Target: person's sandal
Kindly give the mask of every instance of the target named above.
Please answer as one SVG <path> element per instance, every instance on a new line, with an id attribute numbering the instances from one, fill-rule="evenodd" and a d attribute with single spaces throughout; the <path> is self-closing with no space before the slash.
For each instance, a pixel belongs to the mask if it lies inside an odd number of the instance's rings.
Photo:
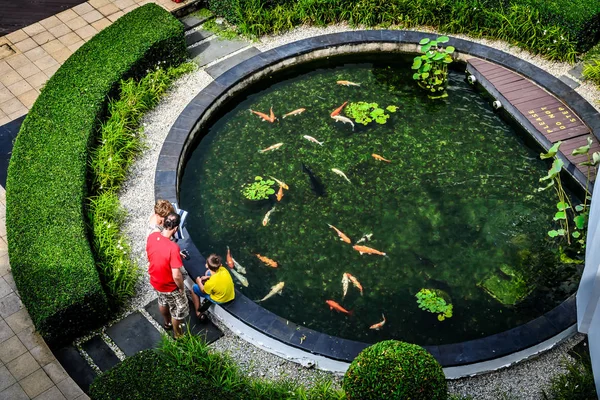
<path id="1" fill-rule="evenodd" d="M 164 329 L 168 331 L 173 329 L 172 323 L 163 323 L 162 325 L 163 329 Z"/>
<path id="2" fill-rule="evenodd" d="M 208 316 L 204 313 L 200 313 L 202 314 L 198 315 L 198 319 L 200 323 L 207 323 L 209 319 L 208 320 Z"/>

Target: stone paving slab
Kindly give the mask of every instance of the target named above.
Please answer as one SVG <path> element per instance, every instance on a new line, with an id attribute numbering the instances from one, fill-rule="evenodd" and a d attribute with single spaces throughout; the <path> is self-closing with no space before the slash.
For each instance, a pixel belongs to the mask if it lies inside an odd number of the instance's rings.
<path id="1" fill-rule="evenodd" d="M 228 55 L 250 45 L 249 42 L 238 40 L 224 40 L 216 38 L 201 44 L 200 45 L 189 50 L 190 56 L 196 64 L 197 64 L 201 67 L 213 61 Z"/>
<path id="2" fill-rule="evenodd" d="M 185 36 L 185 40 L 188 47 L 196 43 L 206 39 L 214 35 L 214 32 L 209 31 L 205 30 L 199 30 Z"/>
<path id="3" fill-rule="evenodd" d="M 58 350 L 54 353 L 58 361 L 72 379 L 83 391 L 87 392 L 96 375 L 96 373 L 74 346 L 67 346 Z"/>
<path id="4" fill-rule="evenodd" d="M 92 359 L 97 366 L 104 372 L 120 362 L 119 358 L 115 354 L 112 349 L 108 346 L 100 336 L 95 336 L 89 340 L 82 345 L 82 347 L 85 351 Z"/>
<path id="5" fill-rule="evenodd" d="M 575 89 L 580 86 L 580 84 L 574 80 L 565 75 L 563 75 L 559 77 L 559 79 L 573 89 Z"/>
<path id="6" fill-rule="evenodd" d="M 184 26 L 185 29 L 188 30 L 200 25 L 208 20 L 213 18 L 212 16 L 210 17 L 200 17 L 196 15 L 188 15 L 181 18 L 180 19 L 180 20 Z"/>
<path id="7" fill-rule="evenodd" d="M 105 331 L 106 333 L 125 354 L 127 356 L 131 356 L 140 351 L 152 348 L 156 348 L 161 339 L 161 335 L 151 322 L 146 319 L 140 312 L 135 312 L 113 325 Z"/>
<path id="8" fill-rule="evenodd" d="M 218 63 L 207 68 L 206 71 L 209 75 L 215 79 L 220 75 L 236 65 L 256 55 L 261 53 L 256 47 L 251 47 Z"/>

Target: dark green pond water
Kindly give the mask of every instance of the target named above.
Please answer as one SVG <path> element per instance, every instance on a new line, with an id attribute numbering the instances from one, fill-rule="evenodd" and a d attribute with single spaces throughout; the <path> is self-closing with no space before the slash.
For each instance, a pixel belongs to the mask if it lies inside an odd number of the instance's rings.
<path id="1" fill-rule="evenodd" d="M 493 112 L 488 103 L 465 82 L 463 73 L 451 71 L 447 99 L 431 100 L 412 82 L 411 57 L 390 59 L 363 55 L 356 64 L 339 58 L 274 75 L 241 97 L 214 123 L 188 160 L 180 191 L 182 207 L 190 212 L 187 226 L 198 248 L 206 255 L 215 252 L 224 256 L 228 245 L 235 259 L 247 269 L 248 288 L 236 285 L 249 299 L 262 299 L 277 282 L 286 282 L 282 292 L 260 304 L 283 318 L 332 335 L 369 342 L 393 338 L 424 345 L 459 342 L 504 331 L 534 319 L 563 301 L 576 289 L 579 273 L 575 265 L 558 263 L 556 245 L 547 239 L 546 233 L 551 227 L 555 201 L 551 192 L 534 193 L 540 177 L 545 175 L 549 165 L 539 159 L 540 150 L 525 146 L 518 133 Z M 329 114 L 345 101 L 363 101 L 399 107 L 384 125 L 352 126 L 333 121 Z M 498 271 L 508 265 L 527 283 L 529 295 L 515 305 L 504 305 L 483 289 L 479 283 L 494 274 L 507 281 L 511 277 Z M 241 193 L 242 186 L 258 176 L 272 176 L 290 185 L 281 202 L 251 203 Z M 415 295 L 421 288 L 442 289 L 452 300 L 453 316 L 440 322 L 434 313 L 419 309 Z M 351 246 L 367 233 L 373 236 L 362 244 L 386 253 L 387 257 L 360 254 Z M 357 277 L 364 289 L 363 297 L 351 284 L 343 300 L 341 279 L 345 271 Z M 323 183 L 325 196 L 316 196 L 301 163 L 305 163 Z M 271 125 L 250 112 L 249 108 L 267 113 L 271 106 L 279 120 Z M 325 300 L 333 300 L 354 313 L 351 317 L 329 309 Z M 270 268 L 256 258 L 257 252 L 279 262 L 279 268 Z M 352 239 L 352 245 L 341 241 L 328 224 L 334 225 Z M 388 321 L 379 332 L 368 328 L 381 320 L 382 312 Z M 305 113 L 281 119 L 282 114 L 305 107 Z M 337 85 L 337 79 L 361 83 L 359 87 Z M 258 150 L 283 142 L 279 149 L 259 154 Z M 267 226 L 262 225 L 263 216 L 276 204 Z M 325 143 L 321 146 L 302 137 L 307 134 Z M 377 153 L 393 162 L 376 161 L 370 154 Z M 344 172 L 351 183 L 331 171 L 333 167 Z"/>

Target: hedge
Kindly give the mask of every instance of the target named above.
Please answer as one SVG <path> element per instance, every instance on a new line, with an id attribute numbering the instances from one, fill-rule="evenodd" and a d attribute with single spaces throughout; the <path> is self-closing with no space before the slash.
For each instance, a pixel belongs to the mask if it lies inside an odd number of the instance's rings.
<path id="1" fill-rule="evenodd" d="M 94 143 L 100 122 L 104 119 L 109 97 L 116 94 L 121 79 L 140 76 L 159 61 L 179 64 L 186 56 L 183 25 L 167 12 L 155 4 L 147 4 L 124 16 L 98 34 L 76 51 L 49 80 L 25 120 L 17 137 L 8 169 L 6 202 L 7 210 L 6 222 L 11 265 L 15 281 L 22 299 L 37 329 L 49 344 L 60 344 L 105 321 L 108 315 L 107 300 L 98 276 L 88 238 L 82 203 L 87 193 L 87 168 L 90 148 Z"/>

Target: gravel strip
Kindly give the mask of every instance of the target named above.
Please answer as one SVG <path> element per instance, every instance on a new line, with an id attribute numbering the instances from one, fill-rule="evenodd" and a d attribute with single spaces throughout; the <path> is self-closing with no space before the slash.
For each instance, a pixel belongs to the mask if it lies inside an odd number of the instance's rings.
<path id="1" fill-rule="evenodd" d="M 136 309 L 141 309 L 156 297 L 148 281 L 146 270 L 145 241 L 148 230 L 148 218 L 154 205 L 154 177 L 157 159 L 163 142 L 171 126 L 184 108 L 195 95 L 213 80 L 204 70 L 200 69 L 179 79 L 158 106 L 144 117 L 143 124 L 148 148 L 134 164 L 120 194 L 120 199 L 128 214 L 124 230 L 132 246 L 132 256 L 137 262 L 143 273 L 137 287 L 137 295 L 129 304 L 124 314 Z M 503 370 L 483 375 L 449 382 L 450 391 L 455 394 L 469 395 L 482 400 L 502 398 L 521 399 L 541 399 L 540 392 L 554 375 L 563 372 L 561 361 L 567 357 L 566 352 L 582 339 L 583 335 L 577 335 L 551 350 L 535 358 Z M 211 345 L 216 350 L 230 354 L 245 372 L 252 376 L 274 379 L 289 378 L 300 384 L 308 386 L 321 379 L 333 379 L 336 387 L 340 385 L 340 377 L 318 370 L 305 368 L 259 349 L 239 338 L 228 329 L 216 322 L 226 335 Z M 254 46 L 263 51 L 298 40 L 318 35 L 355 30 L 344 23 L 323 28 L 299 27 L 286 34 L 262 37 Z M 565 74 L 573 67 L 569 64 L 550 62 L 538 56 L 534 56 L 504 42 L 469 38 L 462 35 L 454 35 L 502 50 L 521 58 L 557 76 Z M 600 93 L 593 85 L 584 83 L 577 91 L 598 108 Z M 414 30 L 433 32 L 430 29 L 422 27 Z"/>

